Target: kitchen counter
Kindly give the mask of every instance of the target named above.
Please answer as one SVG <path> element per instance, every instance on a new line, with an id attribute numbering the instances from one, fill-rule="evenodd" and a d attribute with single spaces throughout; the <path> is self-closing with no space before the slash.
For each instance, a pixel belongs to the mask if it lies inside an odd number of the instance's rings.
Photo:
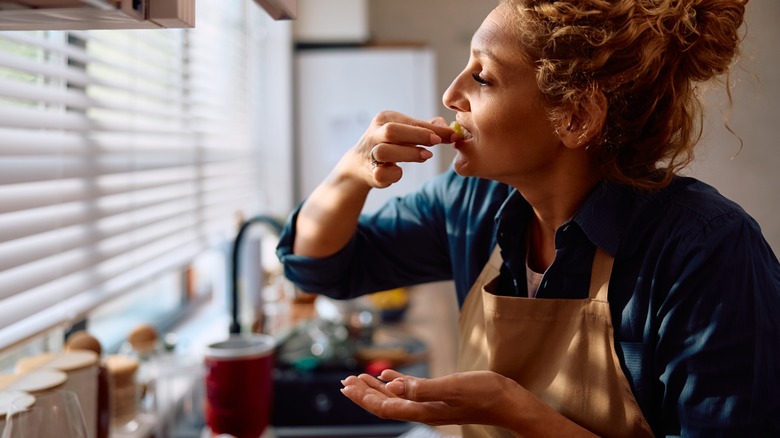
<path id="1" fill-rule="evenodd" d="M 390 329 L 405 332 L 418 340 L 427 347 L 428 352 L 424 375 L 435 377 L 451 373 L 455 370 L 457 342 L 457 327 L 458 311 L 451 283 L 434 283 L 410 288 L 410 305 L 403 320 L 398 323 L 387 325 Z M 408 437 L 454 437 L 460 434 L 458 427 L 443 427 L 431 428 L 409 423 L 398 423 L 383 425 L 367 425 L 354 424 L 319 427 L 284 427 L 278 426 L 269 428 L 263 438 L 334 437 Z M 203 395 L 200 390 L 183 390 L 182 394 L 185 408 L 190 410 L 184 413 L 185 421 L 171 422 L 170 417 L 182 417 L 181 410 L 176 414 L 169 410 L 162 413 L 170 419 L 164 428 L 153 414 L 145 413 L 139 416 L 138 427 L 132 432 L 112 434 L 112 438 L 145 438 L 151 436 L 170 438 L 197 438 L 202 430 L 202 418 L 192 419 L 195 415 L 200 417 L 202 413 L 202 399 L 199 403 L 197 399 Z M 182 346 L 188 354 L 194 357 L 202 357 L 205 346 L 210 343 L 223 340 L 227 337 L 229 321 L 228 315 L 221 309 L 207 306 L 176 331 L 180 339 L 186 340 Z M 333 389 L 335 400 L 340 401 L 337 389 Z"/>

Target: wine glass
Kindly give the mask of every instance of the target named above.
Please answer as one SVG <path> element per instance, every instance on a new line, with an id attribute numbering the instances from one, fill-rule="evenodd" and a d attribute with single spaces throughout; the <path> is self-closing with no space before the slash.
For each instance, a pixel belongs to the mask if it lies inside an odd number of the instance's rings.
<path id="1" fill-rule="evenodd" d="M 74 392 L 65 390 L 54 390 L 35 395 L 35 402 L 31 406 L 22 399 L 12 402 L 11 409 L 7 415 L 5 428 L 0 438 L 87 438 L 86 424 L 78 398 Z"/>

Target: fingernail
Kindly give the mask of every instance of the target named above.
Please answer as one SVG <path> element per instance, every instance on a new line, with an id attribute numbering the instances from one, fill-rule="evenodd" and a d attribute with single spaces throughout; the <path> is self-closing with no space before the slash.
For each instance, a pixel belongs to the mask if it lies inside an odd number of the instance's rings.
<path id="1" fill-rule="evenodd" d="M 435 134 L 431 134 L 430 139 L 430 141 L 432 145 L 439 144 L 442 142 L 442 138 Z"/>
<path id="2" fill-rule="evenodd" d="M 426 149 L 424 149 L 420 151 L 420 155 L 421 159 L 426 160 L 432 157 L 433 156 L 432 152 Z"/>
<path id="3" fill-rule="evenodd" d="M 343 379 L 341 380 L 340 381 L 342 385 L 346 385 L 345 380 Z"/>

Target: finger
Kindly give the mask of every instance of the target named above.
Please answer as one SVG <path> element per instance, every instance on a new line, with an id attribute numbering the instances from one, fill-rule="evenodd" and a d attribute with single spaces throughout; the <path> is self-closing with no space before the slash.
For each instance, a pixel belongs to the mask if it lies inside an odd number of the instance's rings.
<path id="1" fill-rule="evenodd" d="M 454 409 L 446 403 L 438 401 L 421 403 L 396 397 L 375 389 L 375 383 L 367 377 L 377 381 L 372 376 L 362 377 L 352 376 L 342 381 L 346 386 L 340 390 L 350 400 L 367 411 L 381 418 L 390 418 L 405 421 L 417 422 L 434 425 L 453 424 L 458 423 L 458 419 L 463 417 L 463 413 L 458 409 Z"/>
<path id="2" fill-rule="evenodd" d="M 390 123 L 396 123 L 424 128 L 427 129 L 433 130 L 438 133 L 439 132 L 435 130 L 449 124 L 445 122 L 444 125 L 437 122 L 438 119 L 444 120 L 443 118 L 437 117 L 429 121 L 418 119 L 399 112 L 389 111 L 383 111 L 375 117 L 374 122 L 379 125 L 384 125 Z"/>
<path id="3" fill-rule="evenodd" d="M 377 183 L 379 188 L 384 188 L 399 181 L 403 175 L 403 170 L 393 162 L 387 162 L 377 166 L 372 169 L 372 176 Z"/>
<path id="4" fill-rule="evenodd" d="M 400 146 L 393 144 L 382 143 L 374 146 L 369 153 L 370 157 L 379 162 L 385 163 L 390 162 L 396 163 L 399 162 L 424 162 L 433 156 L 433 153 L 425 148 L 413 146 Z"/>
<path id="5" fill-rule="evenodd" d="M 377 131 L 378 139 L 384 142 L 400 145 L 411 146 L 419 145 L 426 146 L 433 146 L 442 142 L 442 137 L 437 134 L 431 127 L 435 126 L 429 123 L 429 127 L 423 127 L 395 122 L 390 122 L 381 126 Z M 443 130 L 440 126 L 436 130 Z"/>
<path id="6" fill-rule="evenodd" d="M 343 385 L 347 385 L 359 383 L 355 380 L 359 380 L 357 376 L 351 375 L 349 377 L 348 375 L 345 379 L 341 380 L 341 382 Z"/>
<path id="7" fill-rule="evenodd" d="M 405 377 L 406 375 L 397 371 L 393 369 L 384 369 L 380 374 L 379 378 L 387 382 L 389 382 L 398 378 Z"/>
<path id="8" fill-rule="evenodd" d="M 342 392 L 350 398 L 358 401 L 365 397 L 372 394 L 376 396 L 385 398 L 394 396 L 384 389 L 384 384 L 371 376 L 366 375 L 364 376 L 351 376 L 341 381 L 345 388 L 342 388 Z M 368 376 L 376 382 L 372 382 L 364 377 Z"/>
<path id="9" fill-rule="evenodd" d="M 391 397 L 395 397 L 395 395 L 388 391 L 385 387 L 385 382 L 381 381 L 375 377 L 368 374 L 362 374 L 358 376 L 359 381 L 360 380 L 368 386 L 368 387 L 384 394 Z"/>
<path id="10" fill-rule="evenodd" d="M 386 369 L 378 377 L 387 382 L 385 389 L 390 393 L 396 396 L 401 397 L 408 398 L 405 392 L 406 392 L 405 377 L 410 377 L 393 369 Z"/>
<path id="11" fill-rule="evenodd" d="M 429 379 L 420 378 L 409 376 L 402 376 L 394 379 L 386 384 L 386 390 L 391 393 L 402 398 L 418 402 L 449 401 L 457 397 L 458 384 L 455 382 L 448 382 L 448 377 Z"/>
<path id="12" fill-rule="evenodd" d="M 368 375 L 362 375 L 357 377 L 351 376 L 341 382 L 345 385 L 341 390 L 343 394 L 355 403 L 365 409 L 377 415 L 381 414 L 383 404 L 390 398 L 396 398 L 382 389 L 384 385 L 375 378 Z"/>
<path id="13" fill-rule="evenodd" d="M 388 397 L 385 395 L 372 390 L 367 390 L 366 387 L 360 387 L 356 385 L 350 385 L 341 389 L 341 392 L 354 403 L 372 414 L 385 418 L 390 418 L 393 414 L 393 412 L 383 412 L 383 408 L 386 404 Z"/>
<path id="14" fill-rule="evenodd" d="M 414 140 L 403 140 L 407 142 L 403 144 L 415 144 L 431 146 L 442 142 L 442 139 L 449 139 L 453 132 L 446 122 L 441 123 L 434 119 L 431 121 L 420 120 L 398 112 L 390 111 L 385 111 L 378 114 L 374 119 L 374 123 L 385 128 L 391 128 L 390 135 L 398 135 L 412 133 L 415 135 Z M 410 128 L 417 128 L 413 130 L 399 130 L 404 126 Z M 390 137 L 394 143 L 402 140 L 398 138 Z M 431 137 L 431 130 L 436 137 Z"/>

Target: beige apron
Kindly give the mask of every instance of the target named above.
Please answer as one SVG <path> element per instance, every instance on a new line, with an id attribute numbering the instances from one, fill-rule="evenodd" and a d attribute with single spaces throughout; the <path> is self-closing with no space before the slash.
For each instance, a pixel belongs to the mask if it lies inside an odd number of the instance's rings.
<path id="1" fill-rule="evenodd" d="M 460 346 L 458 364 L 459 371 L 478 370 L 491 370 L 513 379 L 554 409 L 578 424 L 603 437 L 653 437 L 652 433 L 633 395 L 615 352 L 607 290 L 613 259 L 600 249 L 596 250 L 588 299 L 545 299 L 501 296 L 494 293 L 502 260 L 498 245 L 469 293 L 462 308 L 460 318 Z M 513 433 L 501 428 L 479 425 L 463 425 L 463 437 L 513 437 Z"/>

